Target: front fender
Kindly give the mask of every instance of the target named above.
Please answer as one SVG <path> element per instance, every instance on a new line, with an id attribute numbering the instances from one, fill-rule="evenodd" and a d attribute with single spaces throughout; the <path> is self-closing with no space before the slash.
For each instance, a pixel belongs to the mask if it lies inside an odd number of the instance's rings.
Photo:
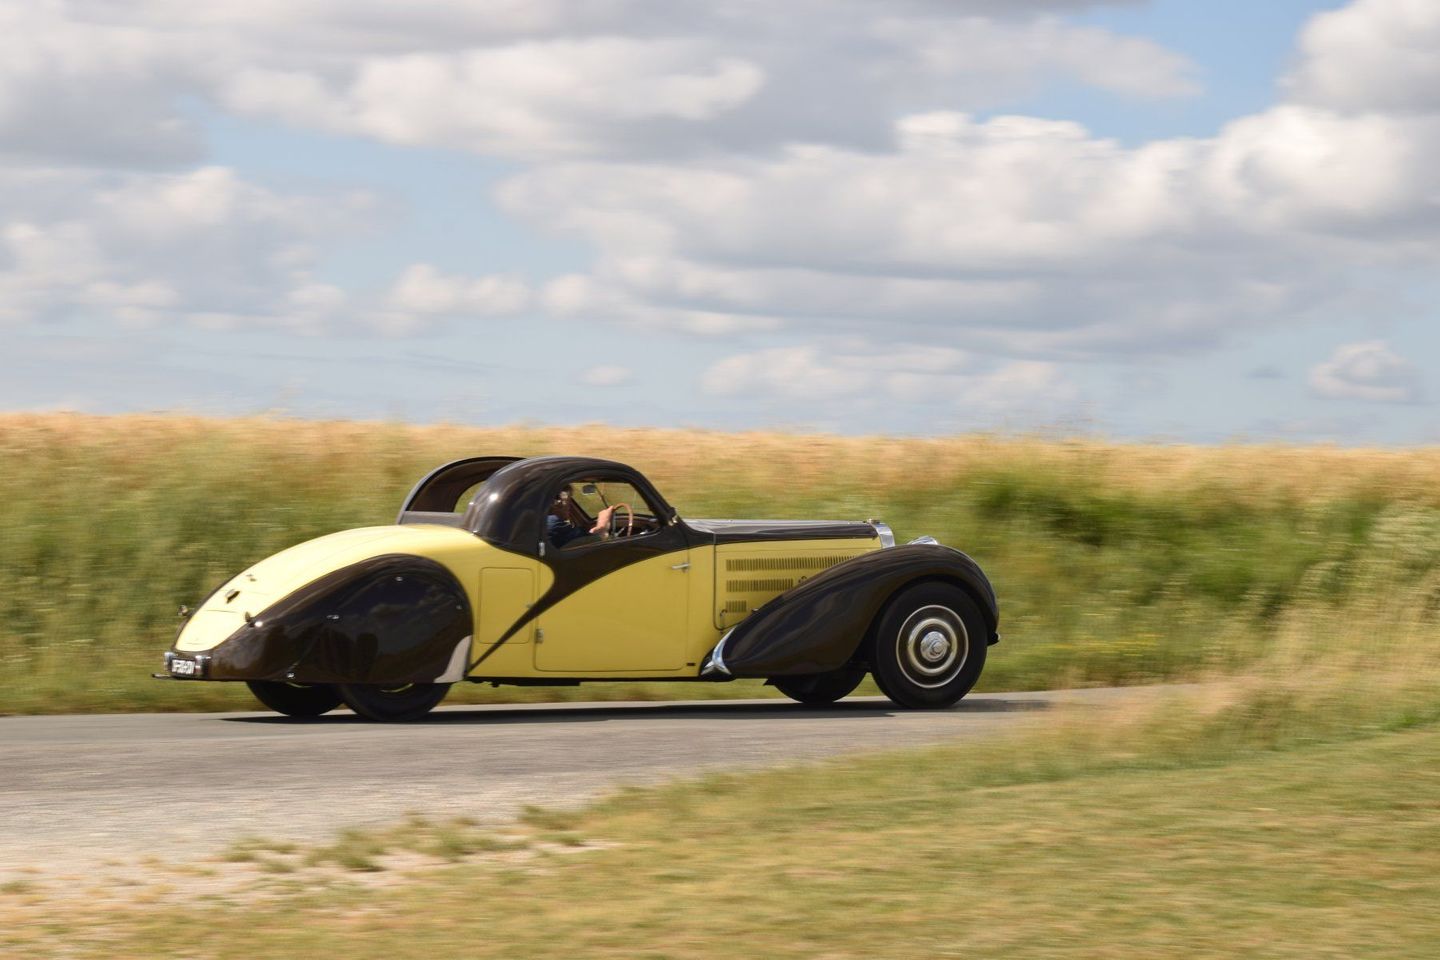
<path id="1" fill-rule="evenodd" d="M 458 580 L 441 563 L 419 556 L 397 554 L 374 557 L 335 570 L 262 610 L 206 655 L 205 680 L 277 680 L 301 683 L 417 683 L 459 679 L 468 650 L 473 621 L 470 604 Z"/>
<path id="2" fill-rule="evenodd" d="M 853 657 L 889 598 L 909 584 L 927 579 L 954 582 L 972 594 L 986 616 L 992 644 L 998 636 L 998 606 L 993 588 L 979 566 L 970 557 L 952 548 L 930 543 L 905 545 L 866 553 L 832 567 L 763 605 L 726 635 L 712 660 L 718 668 L 734 677 L 768 677 L 819 673 L 840 668 Z"/>

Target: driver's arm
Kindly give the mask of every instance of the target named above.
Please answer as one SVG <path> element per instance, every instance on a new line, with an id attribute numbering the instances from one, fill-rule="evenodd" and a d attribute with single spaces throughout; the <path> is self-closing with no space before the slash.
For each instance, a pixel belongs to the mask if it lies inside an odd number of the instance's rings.
<path id="1" fill-rule="evenodd" d="M 590 529 L 591 534 L 608 532 L 609 527 L 611 520 L 616 508 L 613 506 L 608 506 L 599 511 L 595 523 Z"/>

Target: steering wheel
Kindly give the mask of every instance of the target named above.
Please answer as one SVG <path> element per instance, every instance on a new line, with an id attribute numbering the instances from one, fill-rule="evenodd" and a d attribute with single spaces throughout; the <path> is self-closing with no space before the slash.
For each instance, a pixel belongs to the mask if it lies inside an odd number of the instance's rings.
<path id="1" fill-rule="evenodd" d="M 621 536 L 617 516 L 618 512 L 623 509 L 627 515 L 627 521 L 624 536 L 631 536 L 633 532 L 634 518 L 634 512 L 631 506 L 625 503 L 616 503 L 610 517 L 609 533 L 612 538 Z"/>

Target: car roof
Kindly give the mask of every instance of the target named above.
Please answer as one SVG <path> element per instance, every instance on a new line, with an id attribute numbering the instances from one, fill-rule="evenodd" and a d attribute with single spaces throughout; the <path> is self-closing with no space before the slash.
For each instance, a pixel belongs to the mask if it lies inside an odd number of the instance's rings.
<path id="1" fill-rule="evenodd" d="M 668 519 L 675 512 L 648 480 L 636 469 L 618 461 L 590 457 L 552 455 L 517 460 L 495 471 L 476 494 L 466 514 L 464 525 L 478 536 L 502 548 L 525 553 L 535 553 L 539 535 L 556 492 L 562 483 L 589 474 L 605 474 L 632 484 Z"/>

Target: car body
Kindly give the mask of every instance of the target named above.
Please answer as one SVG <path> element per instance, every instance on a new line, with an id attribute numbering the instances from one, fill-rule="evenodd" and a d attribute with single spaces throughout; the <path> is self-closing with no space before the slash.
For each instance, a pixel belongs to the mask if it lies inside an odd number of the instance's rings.
<path id="1" fill-rule="evenodd" d="M 970 557 L 927 538 L 897 547 L 887 526 L 875 521 L 702 520 L 682 518 L 641 473 L 619 462 L 566 455 L 528 458 L 482 456 L 446 463 L 415 484 L 393 525 L 348 530 L 308 541 L 263 560 L 220 586 L 185 618 L 159 676 L 183 680 L 246 681 L 265 704 L 290 715 L 317 715 L 343 702 L 374 720 L 408 719 L 424 714 L 457 681 L 550 686 L 619 679 L 716 682 L 763 677 L 802 703 L 827 703 L 849 693 L 869 671 L 894 701 L 916 707 L 952 705 L 978 680 L 988 645 L 998 641 L 998 606 L 990 582 Z M 590 532 L 605 508 L 614 506 L 607 528 Z"/>

